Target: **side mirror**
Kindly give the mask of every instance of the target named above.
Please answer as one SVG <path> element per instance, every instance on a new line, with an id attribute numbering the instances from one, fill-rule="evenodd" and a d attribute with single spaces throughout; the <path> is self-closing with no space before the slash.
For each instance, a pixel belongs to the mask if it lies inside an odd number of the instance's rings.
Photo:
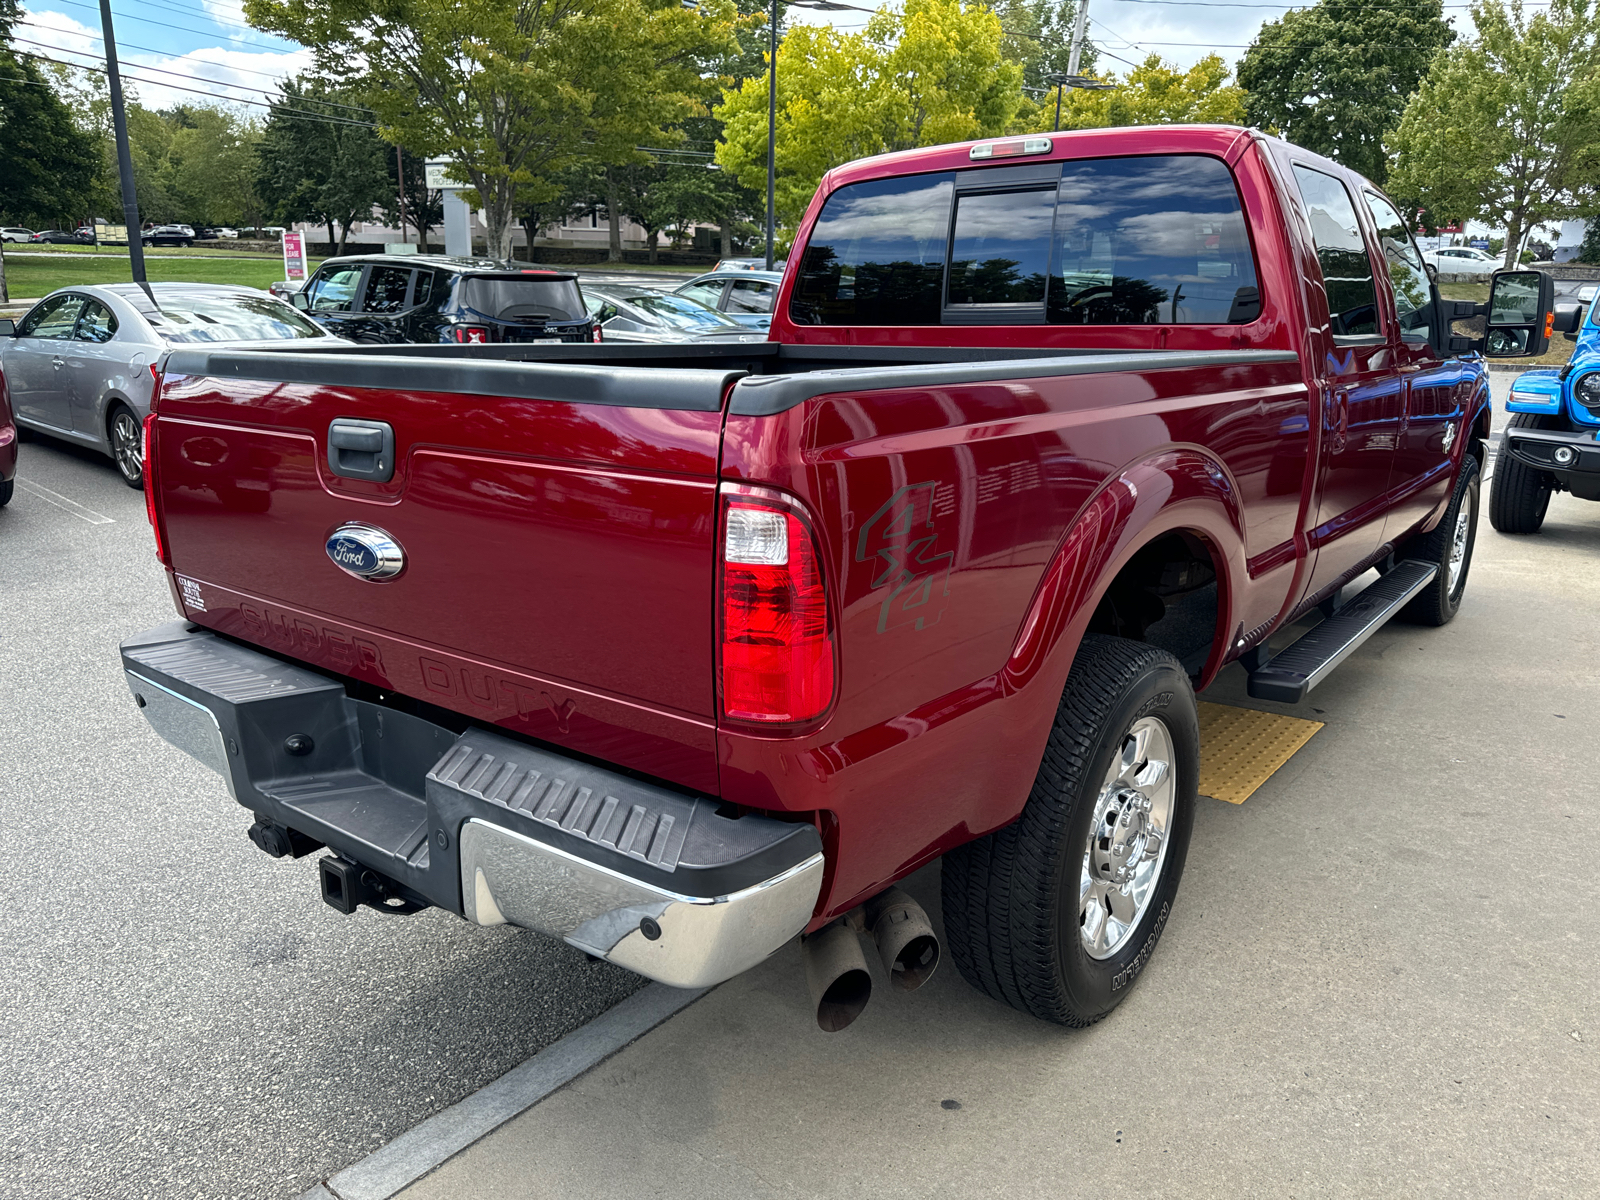
<path id="1" fill-rule="evenodd" d="M 302 291 L 296 291 L 288 294 L 287 299 L 291 306 L 302 312 L 310 312 L 310 301 L 308 296 Z"/>
<path id="2" fill-rule="evenodd" d="M 1555 305 L 1552 326 L 1554 332 L 1560 332 L 1569 340 L 1575 340 L 1582 321 L 1584 306 L 1576 303 L 1563 303 Z"/>
<path id="3" fill-rule="evenodd" d="M 0 318 L 0 336 L 9 337 L 15 337 L 15 320 L 8 318 Z"/>
<path id="4" fill-rule="evenodd" d="M 1493 274 L 1487 312 L 1487 330 L 1484 353 L 1490 357 L 1529 357 L 1543 354 L 1547 348 L 1553 325 L 1554 303 L 1554 282 L 1552 277 L 1540 271 L 1500 271 Z"/>

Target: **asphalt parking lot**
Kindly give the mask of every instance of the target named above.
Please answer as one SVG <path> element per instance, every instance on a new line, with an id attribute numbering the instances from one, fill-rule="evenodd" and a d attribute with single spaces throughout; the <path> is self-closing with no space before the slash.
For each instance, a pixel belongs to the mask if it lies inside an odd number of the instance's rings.
<path id="1" fill-rule="evenodd" d="M 809 1021 L 797 956 L 788 952 L 718 991 L 415 1185 L 416 1200 L 465 1196 L 1070 1195 L 1580 1195 L 1600 1192 L 1599 903 L 1589 882 L 1600 846 L 1582 722 L 1600 708 L 1593 588 L 1600 554 L 1600 506 L 1557 497 L 1540 536 L 1503 539 L 1484 520 L 1464 611 L 1446 630 L 1385 629 L 1297 710 L 1328 725 L 1243 808 L 1209 802 L 1199 818 L 1180 905 L 1140 988 L 1109 1022 L 1083 1035 L 1042 1026 L 975 995 L 949 969 L 915 997 L 881 995 L 855 1028 L 828 1038 Z M 0 1197 L 292 1197 L 466 1095 L 630 994 L 643 981 L 535 934 L 473 928 L 446 914 L 342 917 L 319 901 L 312 860 L 273 862 L 245 840 L 247 819 L 213 775 L 152 735 L 130 700 L 115 656 L 118 639 L 173 616 L 137 492 L 124 488 L 107 459 L 36 437 L 23 447 L 19 493 L 0 517 L 0 589 L 9 710 L 0 755 L 0 990 L 7 1023 L 0 1083 Z M 1206 699 L 1269 708 L 1227 678 Z M 914 885 L 936 914 L 936 869 Z M 1494 375 L 1498 430 L 1511 375 Z"/>
<path id="2" fill-rule="evenodd" d="M 642 979 L 537 934 L 476 928 L 438 910 L 400 919 L 363 910 L 346 918 L 320 901 L 313 856 L 293 863 L 270 860 L 245 838 L 250 819 L 211 773 L 154 736 L 130 699 L 116 655 L 119 639 L 175 616 L 153 549 L 141 495 L 123 485 L 108 459 L 36 437 L 21 447 L 19 489 L 0 515 L 0 661 L 5 662 L 6 731 L 0 750 L 0 986 L 5 1024 L 0 1058 L 0 1197 L 289 1197 L 468 1093 L 639 988 Z"/>

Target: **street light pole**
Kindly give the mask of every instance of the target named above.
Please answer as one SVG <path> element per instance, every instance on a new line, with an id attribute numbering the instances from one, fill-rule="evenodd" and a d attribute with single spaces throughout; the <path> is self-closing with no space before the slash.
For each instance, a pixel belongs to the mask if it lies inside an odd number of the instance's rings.
<path id="1" fill-rule="evenodd" d="M 767 270 L 772 270 L 774 261 L 775 212 L 775 147 L 776 125 L 776 87 L 778 36 L 778 0 L 772 0 L 769 27 L 769 138 L 767 172 L 767 196 L 765 265 Z M 108 4 L 110 0 L 102 0 L 102 4 Z"/>
<path id="2" fill-rule="evenodd" d="M 154 304 L 147 280 L 123 94 L 114 37 L 110 0 L 100 0 L 99 5 L 102 21 L 102 32 L 114 127 L 125 223 L 128 233 L 132 280 L 143 287 Z"/>
<path id="3" fill-rule="evenodd" d="M 1082 44 L 1085 37 L 1088 18 L 1089 0 L 1078 0 L 1078 8 L 1069 59 L 1067 75 L 1078 76 Z M 1057 124 L 1059 128 L 1059 111 Z"/>

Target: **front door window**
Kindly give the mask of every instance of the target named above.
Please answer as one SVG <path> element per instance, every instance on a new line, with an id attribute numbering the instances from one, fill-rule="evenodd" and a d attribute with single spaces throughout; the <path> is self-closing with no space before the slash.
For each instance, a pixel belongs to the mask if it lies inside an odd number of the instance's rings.
<path id="1" fill-rule="evenodd" d="M 311 288 L 310 311 L 320 313 L 341 313 L 351 311 L 363 268 L 357 266 L 336 268 L 314 279 Z"/>

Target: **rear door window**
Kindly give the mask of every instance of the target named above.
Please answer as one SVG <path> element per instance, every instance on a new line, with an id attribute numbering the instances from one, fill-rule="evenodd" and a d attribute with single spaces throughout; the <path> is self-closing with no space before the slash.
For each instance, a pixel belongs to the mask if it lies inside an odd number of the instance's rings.
<path id="1" fill-rule="evenodd" d="M 1247 227 L 1231 170 L 1219 160 L 1197 154 L 1072 161 L 1064 163 L 1055 215 L 1055 259 L 1051 274 L 1047 320 L 1065 324 L 1246 324 L 1260 315 L 1258 283 Z"/>
<path id="2" fill-rule="evenodd" d="M 717 279 L 689 285 L 679 290 L 677 294 L 681 295 L 713 309 L 720 309 L 723 295 L 726 284 L 724 280 Z"/>
<path id="3" fill-rule="evenodd" d="M 388 266 L 375 266 L 370 269 L 362 305 L 362 311 L 378 314 L 389 314 L 401 312 L 405 309 L 412 273 L 410 269 Z"/>
<path id="4" fill-rule="evenodd" d="M 1372 264 L 1350 195 L 1342 183 L 1329 175 L 1298 164 L 1292 168 L 1308 213 L 1314 246 L 1321 266 L 1330 315 L 1331 331 L 1335 338 L 1379 336 L 1375 283 Z"/>
<path id="5" fill-rule="evenodd" d="M 115 334 L 118 326 L 115 317 L 105 305 L 93 300 L 87 300 L 77 323 L 74 335 L 74 339 L 99 344 L 109 342 Z"/>
<path id="6" fill-rule="evenodd" d="M 462 281 L 461 304 L 491 320 L 510 322 L 536 322 L 539 318 L 560 322 L 585 320 L 587 315 L 576 279 L 548 279 L 515 277 L 469 276 Z"/>
<path id="7" fill-rule="evenodd" d="M 987 305 L 1040 304 L 1044 301 L 1048 277 L 1052 220 L 1056 204 L 1056 189 L 1053 184 L 1044 188 L 994 193 L 962 194 L 957 201 L 951 245 L 948 299 L 950 305 Z"/>
<path id="8" fill-rule="evenodd" d="M 1412 341 L 1429 340 L 1433 310 L 1430 284 L 1420 255 L 1402 219 L 1387 201 L 1369 191 L 1365 199 L 1377 230 L 1379 243 L 1394 296 L 1401 338 Z"/>
<path id="9" fill-rule="evenodd" d="M 789 314 L 797 323 L 827 325 L 939 325 L 955 174 L 945 174 L 871 181 L 842 187 L 830 195 L 814 227 L 799 268 Z"/>

